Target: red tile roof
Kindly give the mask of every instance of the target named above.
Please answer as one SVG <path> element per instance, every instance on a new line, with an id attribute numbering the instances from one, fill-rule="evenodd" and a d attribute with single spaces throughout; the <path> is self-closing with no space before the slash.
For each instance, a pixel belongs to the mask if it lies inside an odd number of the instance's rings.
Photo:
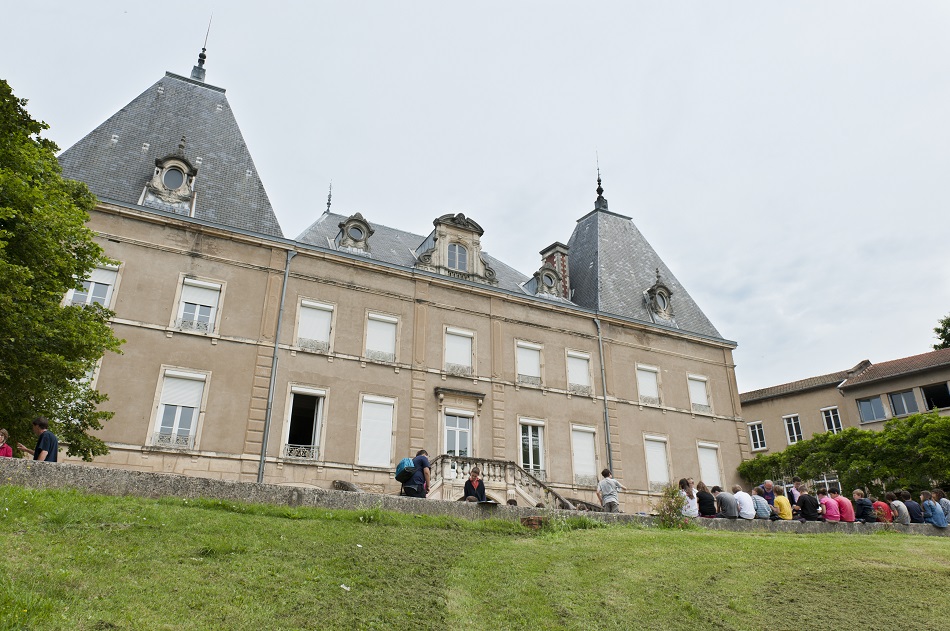
<path id="1" fill-rule="evenodd" d="M 950 366 L 950 349 L 944 349 L 871 365 L 846 380 L 842 385 L 843 389 L 871 382 L 914 373 L 942 366 Z"/>
<path id="2" fill-rule="evenodd" d="M 828 374 L 761 389 L 740 394 L 740 403 L 745 404 L 755 401 L 788 395 L 825 387 L 835 387 L 847 378 L 850 371 L 844 370 Z M 854 368 L 860 368 L 860 364 Z"/>

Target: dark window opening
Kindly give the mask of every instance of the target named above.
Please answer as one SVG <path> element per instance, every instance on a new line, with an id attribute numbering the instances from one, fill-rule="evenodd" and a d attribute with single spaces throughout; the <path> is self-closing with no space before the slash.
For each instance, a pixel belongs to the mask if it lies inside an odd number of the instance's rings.
<path id="1" fill-rule="evenodd" d="M 317 459 L 320 427 L 321 397 L 295 393 L 292 396 L 292 405 L 287 445 L 287 455 L 291 456 Z"/>
<path id="2" fill-rule="evenodd" d="M 950 392 L 946 382 L 932 385 L 921 387 L 927 409 L 931 410 L 934 408 L 945 408 L 950 407 Z"/>

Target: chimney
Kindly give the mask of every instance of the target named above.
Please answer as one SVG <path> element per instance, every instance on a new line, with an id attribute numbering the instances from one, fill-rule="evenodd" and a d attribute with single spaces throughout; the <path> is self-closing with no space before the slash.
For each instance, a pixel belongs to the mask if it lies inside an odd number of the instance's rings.
<path id="1" fill-rule="evenodd" d="M 559 242 L 556 242 L 539 252 L 542 257 L 542 264 L 546 263 L 551 265 L 557 271 L 561 278 L 561 285 L 559 288 L 559 296 L 569 300 L 571 299 L 570 291 L 570 282 L 568 268 L 568 257 L 569 247 Z"/>

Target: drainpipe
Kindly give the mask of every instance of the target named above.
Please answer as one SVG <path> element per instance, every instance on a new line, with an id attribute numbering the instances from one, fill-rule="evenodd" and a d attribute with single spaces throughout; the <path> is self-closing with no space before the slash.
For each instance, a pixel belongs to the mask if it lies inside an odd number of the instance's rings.
<path id="1" fill-rule="evenodd" d="M 284 312 L 283 307 L 289 275 L 291 261 L 297 253 L 293 250 L 288 249 L 281 292 L 271 369 L 262 442 L 257 480 L 258 484 L 263 482 L 267 446 L 272 416 L 273 399 L 277 372 L 279 343 Z"/>
<path id="2" fill-rule="evenodd" d="M 607 456 L 607 466 L 613 472 L 612 458 L 611 441 L 609 423 L 609 416 L 607 399 L 606 378 L 605 364 L 602 331 L 600 322 L 598 318 L 594 318 L 593 321 L 596 327 L 598 339 L 600 364 L 603 390 L 603 403 L 605 432 Z"/>

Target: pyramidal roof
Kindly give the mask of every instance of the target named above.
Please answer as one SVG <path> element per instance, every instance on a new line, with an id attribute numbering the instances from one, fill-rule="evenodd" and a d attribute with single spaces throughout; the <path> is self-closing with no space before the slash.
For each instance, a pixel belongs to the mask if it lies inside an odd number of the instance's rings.
<path id="1" fill-rule="evenodd" d="M 155 173 L 156 161 L 179 152 L 197 171 L 194 181 L 194 217 L 239 229 L 279 237 L 283 235 L 270 202 L 223 89 L 204 83 L 202 79 L 188 78 L 168 72 L 165 76 L 59 156 L 65 177 L 85 182 L 98 198 L 139 206 L 147 184 Z"/>
<path id="2" fill-rule="evenodd" d="M 569 242 L 569 271 L 574 303 L 590 309 L 623 316 L 721 340 L 721 335 L 640 232 L 630 217 L 610 212 L 599 186 L 594 210 L 578 220 Z M 652 308 L 648 291 L 659 282 L 669 290 L 671 312 L 665 317 Z"/>

